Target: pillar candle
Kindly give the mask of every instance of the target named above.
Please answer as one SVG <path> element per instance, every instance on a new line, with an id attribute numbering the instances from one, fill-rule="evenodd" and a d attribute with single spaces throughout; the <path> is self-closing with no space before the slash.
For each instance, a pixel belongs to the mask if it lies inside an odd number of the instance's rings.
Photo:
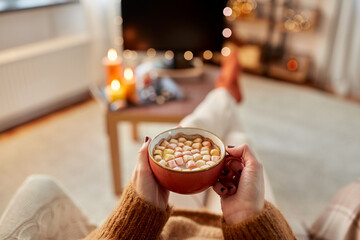
<path id="1" fill-rule="evenodd" d="M 124 73 L 123 82 L 124 83 L 126 87 L 126 91 L 127 99 L 134 103 L 138 103 L 137 102 L 136 83 L 133 69 L 129 67 L 128 67 L 124 69 Z"/>
<path id="2" fill-rule="evenodd" d="M 113 79 L 110 85 L 106 86 L 106 88 L 105 90 L 106 96 L 109 102 L 111 103 L 118 100 L 126 101 L 126 89 L 124 85 L 120 83 L 120 81 L 116 79 Z"/>
<path id="3" fill-rule="evenodd" d="M 105 70 L 106 78 L 106 85 L 110 85 L 112 80 L 115 79 L 121 79 L 122 63 L 121 59 L 119 58 L 115 49 L 109 49 L 108 52 L 107 57 L 104 57 L 102 61 Z"/>

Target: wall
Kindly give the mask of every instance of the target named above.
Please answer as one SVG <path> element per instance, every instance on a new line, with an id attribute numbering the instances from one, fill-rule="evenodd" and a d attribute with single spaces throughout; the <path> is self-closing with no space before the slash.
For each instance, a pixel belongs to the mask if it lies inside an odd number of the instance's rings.
<path id="1" fill-rule="evenodd" d="M 70 4 L 58 6 L 41 8 L 17 11 L 1 13 L 0 16 L 0 30 L 1 34 L 0 43 L 0 50 L 6 49 L 40 41 L 43 41 L 66 35 L 86 33 L 87 31 L 87 25 L 84 11 L 80 4 Z"/>
<path id="2" fill-rule="evenodd" d="M 2 110 L 0 117 L 0 131 L 7 127 L 32 119 L 55 109 L 72 103 L 78 100 L 77 96 L 89 91 L 89 85 L 102 83 L 104 74 L 101 59 L 106 53 L 108 46 L 105 17 L 106 13 L 104 1 L 85 0 L 78 4 L 71 4 L 1 13 L 0 18 L 0 91 Z M 25 94 L 17 94 L 22 92 Z"/>

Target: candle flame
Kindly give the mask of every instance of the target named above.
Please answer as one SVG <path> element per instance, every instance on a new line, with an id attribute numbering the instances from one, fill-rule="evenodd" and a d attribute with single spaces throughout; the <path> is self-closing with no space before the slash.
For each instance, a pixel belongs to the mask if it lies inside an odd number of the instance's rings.
<path id="1" fill-rule="evenodd" d="M 134 75 L 133 70 L 131 68 L 127 67 L 126 69 L 125 67 L 124 74 L 124 78 L 129 81 L 133 79 Z"/>
<path id="2" fill-rule="evenodd" d="M 115 91 L 119 90 L 121 86 L 119 80 L 115 79 L 111 81 L 111 88 Z"/>
<path id="3" fill-rule="evenodd" d="M 115 61 L 117 58 L 117 53 L 115 49 L 112 48 L 108 50 L 108 54 L 107 55 L 109 60 L 111 61 Z"/>

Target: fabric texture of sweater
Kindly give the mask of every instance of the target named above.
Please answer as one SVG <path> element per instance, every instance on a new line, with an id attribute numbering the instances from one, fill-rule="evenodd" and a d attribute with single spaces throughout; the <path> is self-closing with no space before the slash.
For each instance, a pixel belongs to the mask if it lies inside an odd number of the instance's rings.
<path id="1" fill-rule="evenodd" d="M 270 202 L 266 202 L 263 210 L 255 216 L 243 222 L 236 224 L 226 224 L 222 216 L 203 211 L 175 210 L 168 206 L 165 211 L 154 206 L 145 201 L 135 190 L 130 183 L 124 191 L 118 205 L 108 218 L 103 225 L 93 231 L 85 238 L 86 240 L 95 239 L 109 240 L 122 239 L 146 240 L 155 239 L 223 239 L 296 239 L 291 229 L 282 214 Z"/>

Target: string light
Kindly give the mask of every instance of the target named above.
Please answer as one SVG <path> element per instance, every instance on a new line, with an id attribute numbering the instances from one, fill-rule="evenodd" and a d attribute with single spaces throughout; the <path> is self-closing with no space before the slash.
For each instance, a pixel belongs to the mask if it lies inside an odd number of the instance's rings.
<path id="1" fill-rule="evenodd" d="M 124 58 L 130 58 L 131 54 L 131 50 L 127 49 L 123 51 L 123 54 Z"/>
<path id="2" fill-rule="evenodd" d="M 227 17 L 232 15 L 232 9 L 229 7 L 225 7 L 223 10 L 223 11 L 224 16 L 228 16 Z"/>
<path id="3" fill-rule="evenodd" d="M 209 60 L 213 57 L 213 53 L 209 50 L 206 50 L 205 52 L 204 50 L 203 57 L 205 60 Z"/>
<path id="4" fill-rule="evenodd" d="M 164 57 L 168 60 L 170 60 L 174 58 L 174 55 L 173 51 L 169 50 L 167 50 L 164 55 L 166 56 Z"/>
<path id="5" fill-rule="evenodd" d="M 156 55 L 156 50 L 153 48 L 149 48 L 147 51 L 148 58 L 149 57 L 155 57 Z"/>
<path id="6" fill-rule="evenodd" d="M 227 56 L 229 56 L 231 52 L 231 51 L 229 47 L 223 47 L 221 51 L 221 54 L 226 57 Z"/>
<path id="7" fill-rule="evenodd" d="M 184 54 L 184 58 L 189 61 L 192 60 L 193 56 L 193 53 L 190 51 L 186 51 Z"/>
<path id="8" fill-rule="evenodd" d="M 227 28 L 224 28 L 226 29 L 223 29 L 222 34 L 225 38 L 229 38 L 232 34 L 232 33 L 231 29 Z"/>

